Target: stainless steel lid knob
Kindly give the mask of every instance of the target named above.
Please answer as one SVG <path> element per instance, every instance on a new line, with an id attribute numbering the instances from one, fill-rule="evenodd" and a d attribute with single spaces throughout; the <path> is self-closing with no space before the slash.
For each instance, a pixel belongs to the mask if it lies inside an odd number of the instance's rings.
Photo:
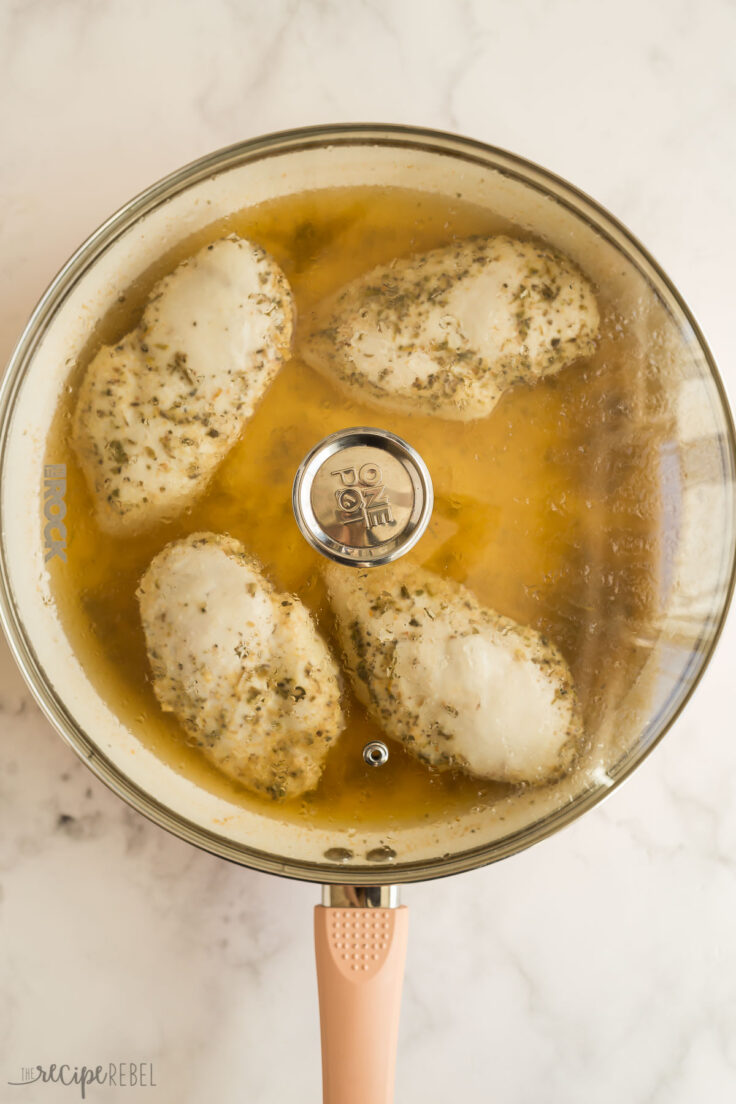
<path id="1" fill-rule="evenodd" d="M 385 430 L 363 427 L 355 427 L 340 431 L 324 439 L 309 452 L 296 473 L 293 488 L 293 507 L 296 520 L 303 535 L 322 554 L 338 562 L 360 566 L 377 566 L 393 561 L 413 547 L 426 529 L 433 507 L 433 489 L 428 469 L 417 452 L 401 438 Z"/>

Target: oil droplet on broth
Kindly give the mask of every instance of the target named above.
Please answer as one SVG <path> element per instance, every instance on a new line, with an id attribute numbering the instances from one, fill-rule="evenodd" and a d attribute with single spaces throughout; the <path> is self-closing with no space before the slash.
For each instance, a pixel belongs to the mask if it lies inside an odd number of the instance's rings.
<path id="1" fill-rule="evenodd" d="M 596 354 L 532 388 L 520 386 L 506 393 L 490 417 L 474 423 L 451 423 L 423 416 L 395 414 L 352 401 L 300 361 L 298 350 L 277 377 L 204 496 L 182 516 L 139 537 L 120 539 L 101 532 L 95 522 L 91 500 L 69 442 L 74 399 L 81 375 L 100 344 L 114 342 L 136 324 L 152 284 L 203 245 L 233 231 L 265 246 L 284 269 L 302 317 L 316 300 L 378 263 L 475 234 L 522 233 L 488 211 L 454 200 L 398 189 L 344 188 L 283 198 L 233 215 L 184 240 L 138 278 L 96 328 L 60 403 L 47 445 L 47 463 L 67 463 L 68 561 L 50 565 L 53 592 L 66 633 L 98 691 L 145 745 L 175 769 L 206 789 L 257 811 L 314 825 L 389 829 L 487 809 L 513 792 L 513 788 L 427 767 L 391 741 L 389 762 L 377 771 L 363 761 L 363 747 L 386 737 L 345 686 L 346 730 L 330 753 L 318 790 L 278 806 L 221 776 L 189 742 L 174 718 L 161 712 L 152 690 L 134 590 L 152 557 L 172 540 L 198 530 L 225 532 L 243 541 L 278 587 L 295 593 L 307 605 L 336 652 L 333 622 L 320 574 L 321 559 L 300 536 L 291 512 L 291 482 L 301 459 L 320 438 L 349 425 L 377 424 L 409 440 L 429 465 L 435 488 L 435 509 L 429 528 L 409 558 L 468 585 L 483 603 L 550 636 L 570 662 L 590 733 L 603 706 L 602 685 L 633 678 L 641 659 L 632 641 L 648 619 L 655 595 L 659 498 L 653 459 L 657 434 L 641 430 L 652 384 L 643 382 L 644 359 L 625 323 L 601 298 L 602 334 Z"/>

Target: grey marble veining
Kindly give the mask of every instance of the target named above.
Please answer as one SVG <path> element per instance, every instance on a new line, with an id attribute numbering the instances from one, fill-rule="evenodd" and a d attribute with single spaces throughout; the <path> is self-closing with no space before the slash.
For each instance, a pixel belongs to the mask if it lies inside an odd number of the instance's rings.
<path id="1" fill-rule="evenodd" d="M 572 0 L 317 2 L 231 0 L 132 2 L 9 0 L 0 7 L 1 196 L 0 344 L 7 355 L 42 288 L 76 245 L 111 211 L 153 179 L 210 149 L 269 130 L 327 121 L 380 120 L 454 129 L 536 159 L 600 199 L 653 250 L 697 312 L 733 394 L 736 384 L 733 296 L 736 67 L 736 8 L 725 0 L 623 0 L 614 6 Z M 695 698 L 659 749 L 611 800 L 538 848 L 484 871 L 406 890 L 412 920 L 396 1102 L 487 1101 L 510 1104 L 727 1104 L 736 1097 L 736 737 L 733 699 L 736 627 L 733 619 Z M 317 889 L 235 868 L 188 847 L 134 814 L 92 777 L 40 716 L 3 645 L 0 669 L 0 1101 L 74 1100 L 72 1089 L 9 1087 L 21 1066 L 38 1062 L 153 1061 L 158 1087 L 147 1096 L 167 1103 L 314 1101 L 320 1099 L 318 1029 L 311 940 L 311 912 Z M 90 1096 L 101 1101 L 135 1099 L 130 1090 L 107 1089 Z"/>

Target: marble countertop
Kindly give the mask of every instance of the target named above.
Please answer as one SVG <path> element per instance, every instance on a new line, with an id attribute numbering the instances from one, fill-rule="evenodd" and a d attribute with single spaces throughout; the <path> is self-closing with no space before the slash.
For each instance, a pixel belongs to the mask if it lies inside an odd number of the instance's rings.
<path id="1" fill-rule="evenodd" d="M 39 293 L 70 252 L 110 212 L 154 179 L 208 150 L 263 132 L 309 123 L 364 120 L 414 123 L 466 133 L 534 159 L 594 195 L 643 239 L 679 286 L 705 330 L 732 394 L 736 391 L 736 341 L 733 322 L 736 170 L 735 6 L 725 0 L 622 0 L 614 6 L 571 0 L 399 0 L 271 0 L 7 1 L 0 6 L 1 186 L 0 343 L 8 355 Z M 620 792 L 562 833 L 512 860 L 462 877 L 406 889 L 412 924 L 402 1018 L 396 1100 L 402 1104 L 489 1100 L 502 1104 L 725 1104 L 736 1099 L 736 755 L 733 693 L 736 656 L 735 616 L 695 697 L 666 739 Z M 78 1100 L 78 1090 L 49 1085 L 13 1088 L 23 1066 L 41 1063 L 153 1062 L 156 1088 L 136 1092 L 167 1103 L 319 1101 L 319 1044 L 311 928 L 318 889 L 241 870 L 190 848 L 133 813 L 93 778 L 42 719 L 2 644 L 0 659 L 0 1101 Z M 88 1100 L 136 1100 L 131 1089 L 89 1089 Z"/>

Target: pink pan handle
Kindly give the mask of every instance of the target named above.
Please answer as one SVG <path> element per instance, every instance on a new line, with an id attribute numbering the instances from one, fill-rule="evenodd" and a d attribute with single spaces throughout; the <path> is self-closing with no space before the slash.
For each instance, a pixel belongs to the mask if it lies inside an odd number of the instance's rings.
<path id="1" fill-rule="evenodd" d="M 318 906 L 315 910 L 315 942 L 321 1025 L 324 1104 L 392 1104 L 401 995 L 408 934 L 408 908 L 343 908 Z"/>

